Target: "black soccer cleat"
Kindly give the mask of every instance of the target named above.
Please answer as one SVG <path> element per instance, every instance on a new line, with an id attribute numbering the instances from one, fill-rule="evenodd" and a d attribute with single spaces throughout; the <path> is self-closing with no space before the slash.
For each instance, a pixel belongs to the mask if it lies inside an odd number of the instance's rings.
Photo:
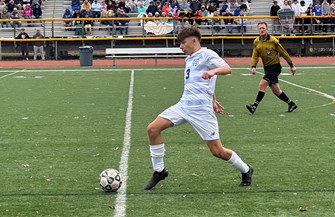
<path id="1" fill-rule="evenodd" d="M 248 164 L 249 170 L 249 171 L 245 173 L 241 173 L 242 177 L 242 182 L 241 180 L 240 186 L 250 186 L 252 181 L 253 169 L 253 167 L 249 165 Z"/>
<path id="2" fill-rule="evenodd" d="M 246 105 L 246 107 L 249 111 L 251 114 L 255 114 L 254 113 L 256 110 L 256 106 L 252 104 L 248 104 L 250 105 Z"/>
<path id="3" fill-rule="evenodd" d="M 297 107 L 297 104 L 293 103 L 291 104 L 289 104 L 287 112 L 293 112 L 296 108 L 297 110 L 298 105 Z"/>
<path id="4" fill-rule="evenodd" d="M 159 181 L 164 180 L 167 176 L 168 178 L 168 170 L 167 172 L 164 168 L 163 171 L 159 172 L 156 171 L 154 172 L 152 177 L 148 184 L 146 185 L 144 189 L 147 190 L 149 190 L 156 186 Z"/>

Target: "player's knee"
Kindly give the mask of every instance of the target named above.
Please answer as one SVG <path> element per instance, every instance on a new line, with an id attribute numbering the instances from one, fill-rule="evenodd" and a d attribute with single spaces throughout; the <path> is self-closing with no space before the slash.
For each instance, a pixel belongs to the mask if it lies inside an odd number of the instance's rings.
<path id="1" fill-rule="evenodd" d="M 149 124 L 147 127 L 147 133 L 149 137 L 152 136 L 159 134 L 159 132 L 158 128 L 153 125 L 154 124 Z"/>

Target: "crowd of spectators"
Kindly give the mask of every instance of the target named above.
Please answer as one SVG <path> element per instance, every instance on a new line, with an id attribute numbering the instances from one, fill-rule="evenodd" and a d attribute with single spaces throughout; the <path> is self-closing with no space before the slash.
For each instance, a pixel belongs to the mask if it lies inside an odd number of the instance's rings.
<path id="1" fill-rule="evenodd" d="M 121 34 L 128 34 L 128 27 L 130 20 L 127 20 L 129 13 L 138 14 L 139 17 L 169 17 L 172 19 L 164 19 L 144 20 L 138 25 L 144 25 L 148 33 L 159 34 L 165 34 L 174 31 L 178 31 L 177 27 L 186 23 L 191 24 L 196 23 L 202 26 L 207 26 L 209 29 L 212 24 L 216 26 L 215 31 L 218 34 L 224 27 L 224 23 L 220 19 L 212 20 L 204 17 L 209 17 L 220 16 L 226 13 L 226 8 L 233 12 L 232 15 L 237 16 L 245 16 L 248 9 L 248 4 L 251 0 L 224 0 L 222 4 L 217 0 L 132 0 L 71 0 L 71 7 L 65 9 L 63 18 L 97 18 L 97 20 L 86 22 L 64 20 L 64 29 L 71 30 L 75 30 L 76 35 L 86 34 L 88 35 L 92 33 L 93 27 L 97 22 L 107 26 L 111 34 L 115 34 L 117 30 Z M 234 19 L 231 26 L 235 27 L 239 31 L 246 32 L 246 19 L 242 18 Z M 119 20 L 117 19 L 112 21 L 99 18 L 123 18 Z M 152 31 L 156 28 L 160 29 L 160 31 Z M 79 29 L 83 29 L 82 33 Z"/>
<path id="2" fill-rule="evenodd" d="M 19 28 L 23 25 L 21 21 L 15 21 L 15 19 L 37 19 L 42 18 L 42 11 L 41 7 L 42 1 L 40 0 L 0 0 L 0 19 L 10 19 L 13 21 L 5 21 L 1 22 L 1 27 L 4 28 L 16 27 Z M 28 21 L 27 20 L 28 26 L 32 26 L 32 22 Z"/>
<path id="3" fill-rule="evenodd" d="M 293 34 L 298 33 L 309 33 L 313 32 L 320 33 L 322 32 L 327 33 L 329 29 L 331 33 L 335 31 L 335 0 L 274 0 L 270 12 L 270 16 L 277 16 L 279 10 L 284 9 L 293 11 L 294 16 L 292 20 L 292 27 L 291 31 Z M 273 33 L 279 32 L 284 30 L 279 28 L 280 24 L 278 19 L 273 19 Z M 304 16 L 317 16 L 312 18 L 304 18 Z"/>

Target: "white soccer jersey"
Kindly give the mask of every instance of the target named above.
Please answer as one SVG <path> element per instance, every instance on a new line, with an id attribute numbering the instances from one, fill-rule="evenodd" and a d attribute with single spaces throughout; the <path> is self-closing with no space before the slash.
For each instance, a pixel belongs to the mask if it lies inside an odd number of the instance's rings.
<path id="1" fill-rule="evenodd" d="M 179 102 L 184 106 L 190 108 L 194 107 L 195 108 L 201 106 L 209 106 L 212 110 L 212 103 L 213 95 L 215 90 L 216 76 L 214 76 L 207 80 L 203 79 L 202 76 L 203 73 L 216 68 L 221 67 L 227 64 L 218 54 L 211 50 L 206 48 L 201 48 L 200 50 L 189 56 L 185 59 L 186 65 L 184 73 L 184 91 L 182 96 Z"/>

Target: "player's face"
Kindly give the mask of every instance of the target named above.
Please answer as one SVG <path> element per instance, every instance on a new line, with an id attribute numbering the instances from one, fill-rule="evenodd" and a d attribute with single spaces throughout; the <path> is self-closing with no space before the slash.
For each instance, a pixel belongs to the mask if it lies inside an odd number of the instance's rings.
<path id="1" fill-rule="evenodd" d="M 265 37 L 267 34 L 267 26 L 264 24 L 259 24 L 258 26 L 258 30 L 261 37 Z"/>
<path id="2" fill-rule="evenodd" d="M 194 50 L 196 42 L 197 39 L 194 37 L 188 37 L 184 39 L 180 44 L 180 49 L 185 53 L 183 54 L 190 55 L 195 52 L 194 51 Z"/>

